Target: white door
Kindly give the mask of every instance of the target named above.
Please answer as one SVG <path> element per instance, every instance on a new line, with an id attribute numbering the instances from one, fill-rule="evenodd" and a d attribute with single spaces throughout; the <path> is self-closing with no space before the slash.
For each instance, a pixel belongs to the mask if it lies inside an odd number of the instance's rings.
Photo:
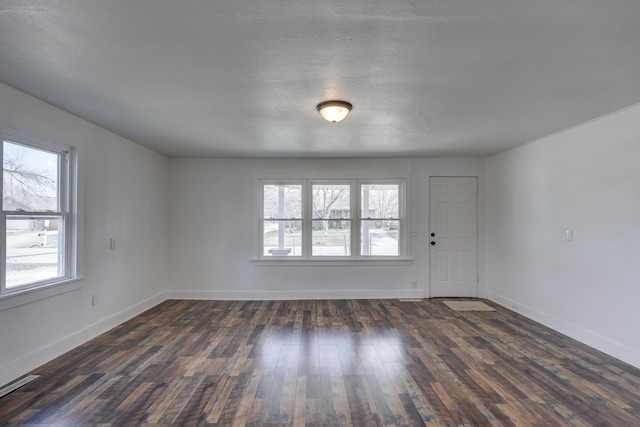
<path id="1" fill-rule="evenodd" d="M 478 189 L 476 177 L 430 177 L 429 214 L 429 255 L 430 297 L 477 297 L 478 293 L 477 258 L 477 201 Z"/>

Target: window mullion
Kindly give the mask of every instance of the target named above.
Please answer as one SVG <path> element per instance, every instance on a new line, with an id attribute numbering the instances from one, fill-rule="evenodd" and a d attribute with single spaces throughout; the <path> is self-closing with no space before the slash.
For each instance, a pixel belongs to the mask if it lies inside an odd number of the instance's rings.
<path id="1" fill-rule="evenodd" d="M 2 210 L 2 223 L 0 226 L 0 232 L 2 235 L 2 248 L 0 251 L 0 269 L 1 267 L 0 276 L 0 295 L 6 293 L 6 227 L 7 213 Z"/>
<path id="2" fill-rule="evenodd" d="M 65 169 L 66 163 L 66 154 L 58 155 L 58 174 L 57 183 L 58 183 L 56 191 L 58 205 L 56 207 L 58 211 L 66 211 L 66 195 L 64 190 L 67 186 L 65 181 L 65 177 L 67 174 Z"/>
<path id="3" fill-rule="evenodd" d="M 311 258 L 311 247 L 313 240 L 313 208 L 311 205 L 313 199 L 311 195 L 312 191 L 312 185 L 310 180 L 305 180 L 302 193 L 302 198 L 303 202 L 302 206 L 303 214 L 303 220 L 302 227 L 303 231 L 302 236 L 303 236 L 302 241 L 304 246 L 303 257 L 307 259 Z"/>
<path id="4" fill-rule="evenodd" d="M 398 224 L 398 255 L 404 256 L 406 252 L 406 238 L 408 230 L 407 229 L 408 225 L 406 219 L 405 193 L 406 189 L 406 182 L 399 182 L 397 203 L 398 205 L 398 213 L 397 211 L 398 218 L 397 220 Z"/>
<path id="5" fill-rule="evenodd" d="M 47 216 L 54 217 L 63 216 L 67 214 L 67 212 L 61 211 L 2 211 L 8 216 L 15 216 L 28 217 L 32 216 L 45 217 L 49 217 Z"/>
<path id="6" fill-rule="evenodd" d="M 259 193 L 259 198 L 257 202 L 257 206 L 258 210 L 257 212 L 258 226 L 258 235 L 254 237 L 254 240 L 257 236 L 258 244 L 258 256 L 260 257 L 264 256 L 264 183 L 258 180 L 257 193 Z"/>
<path id="7" fill-rule="evenodd" d="M 59 276 L 67 276 L 69 272 L 68 263 L 68 246 L 66 243 L 67 237 L 66 239 L 67 218 L 64 214 L 59 217 L 61 218 L 58 225 L 58 272 Z"/>
<path id="8" fill-rule="evenodd" d="M 351 220 L 351 253 L 352 257 L 358 259 L 360 256 L 360 223 L 361 219 L 360 208 L 360 198 L 359 185 L 358 181 L 351 181 L 351 188 L 352 193 L 351 204 L 351 213 L 352 211 Z"/>

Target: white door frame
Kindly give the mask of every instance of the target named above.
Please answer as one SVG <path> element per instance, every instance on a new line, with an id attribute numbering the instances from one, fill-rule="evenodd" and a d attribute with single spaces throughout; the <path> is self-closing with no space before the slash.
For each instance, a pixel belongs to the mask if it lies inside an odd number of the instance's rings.
<path id="1" fill-rule="evenodd" d="M 431 178 L 475 178 L 477 187 L 476 196 L 476 219 L 475 217 L 477 235 L 476 240 L 476 271 L 477 275 L 476 290 L 476 296 L 481 297 L 480 280 L 480 273 L 481 267 L 479 263 L 481 259 L 480 248 L 480 210 L 481 206 L 480 195 L 480 176 L 476 175 L 429 175 L 426 177 L 425 218 L 425 237 L 424 242 L 425 252 L 424 275 L 425 279 L 424 294 L 424 298 L 431 298 L 431 244 L 430 246 L 431 238 L 430 234 L 431 220 Z"/>

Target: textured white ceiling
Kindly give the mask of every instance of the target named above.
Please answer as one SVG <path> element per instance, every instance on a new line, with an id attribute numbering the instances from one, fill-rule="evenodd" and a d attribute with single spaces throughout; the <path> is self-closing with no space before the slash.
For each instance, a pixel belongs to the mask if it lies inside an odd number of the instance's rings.
<path id="1" fill-rule="evenodd" d="M 42 99 L 137 142 L 171 156 L 294 157 L 431 156 L 486 155 L 551 134 L 574 125 L 640 102 L 640 0 L 321 0 L 0 0 L 0 81 Z M 349 118 L 333 125 L 322 121 L 314 106 L 319 102 L 334 98 L 347 100 L 355 106 Z"/>

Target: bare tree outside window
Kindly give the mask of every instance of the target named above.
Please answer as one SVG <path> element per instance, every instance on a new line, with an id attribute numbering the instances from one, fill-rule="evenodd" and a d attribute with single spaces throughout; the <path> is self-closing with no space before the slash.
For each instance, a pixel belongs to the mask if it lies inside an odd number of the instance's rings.
<path id="1" fill-rule="evenodd" d="M 58 155 L 5 141 L 3 145 L 3 205 L 5 209 L 14 210 L 57 210 L 57 187 Z M 22 208 L 14 209 L 6 204 L 12 204 L 24 206 Z"/>
<path id="2" fill-rule="evenodd" d="M 398 218 L 398 185 L 386 185 L 384 186 L 370 186 L 372 187 L 369 193 L 369 202 L 370 210 L 373 210 L 376 217 L 384 219 L 385 223 L 384 226 L 389 227 L 389 218 Z"/>
<path id="3" fill-rule="evenodd" d="M 311 190 L 312 226 L 312 256 L 349 256 L 351 252 L 351 184 L 336 183 L 334 184 L 312 184 Z"/>
<path id="4" fill-rule="evenodd" d="M 329 220 L 332 215 L 332 210 L 340 208 L 340 211 L 345 213 L 344 218 L 350 218 L 350 185 L 313 185 L 312 192 L 312 200 L 313 218 L 323 220 L 321 221 L 313 221 L 317 223 L 321 222 L 323 231 L 327 234 L 329 227 Z"/>
<path id="5" fill-rule="evenodd" d="M 361 254 L 365 256 L 374 256 L 379 255 L 390 256 L 397 256 L 400 252 L 399 239 L 398 239 L 400 224 L 399 211 L 398 207 L 399 201 L 400 184 L 362 184 L 361 189 L 361 200 L 362 210 L 361 215 L 363 219 L 361 223 Z"/>
<path id="6" fill-rule="evenodd" d="M 263 189 L 263 242 L 265 254 L 280 256 L 301 256 L 302 196 L 302 188 L 300 184 L 264 184 Z"/>
<path id="7" fill-rule="evenodd" d="M 320 177 L 316 179 L 304 178 L 260 181 L 261 203 L 261 221 L 259 241 L 260 257 L 297 257 L 301 259 L 343 259 L 358 260 L 367 257 L 397 257 L 403 254 L 406 240 L 403 213 L 403 195 L 404 179 L 335 179 Z"/>
<path id="8" fill-rule="evenodd" d="M 62 154 L 26 146 L 8 141 L 3 141 L 3 212 L 5 224 L 5 268 L 4 283 L 6 289 L 14 288 L 61 277 L 66 273 L 64 267 L 64 239 L 60 238 L 65 226 L 58 195 L 59 176 Z"/>
<path id="9" fill-rule="evenodd" d="M 301 186 L 298 184 L 284 185 L 276 185 L 268 184 L 264 186 L 264 197 L 263 201 L 264 215 L 264 219 L 275 218 L 302 218 L 301 205 Z M 283 189 L 282 197 L 280 192 Z"/>

